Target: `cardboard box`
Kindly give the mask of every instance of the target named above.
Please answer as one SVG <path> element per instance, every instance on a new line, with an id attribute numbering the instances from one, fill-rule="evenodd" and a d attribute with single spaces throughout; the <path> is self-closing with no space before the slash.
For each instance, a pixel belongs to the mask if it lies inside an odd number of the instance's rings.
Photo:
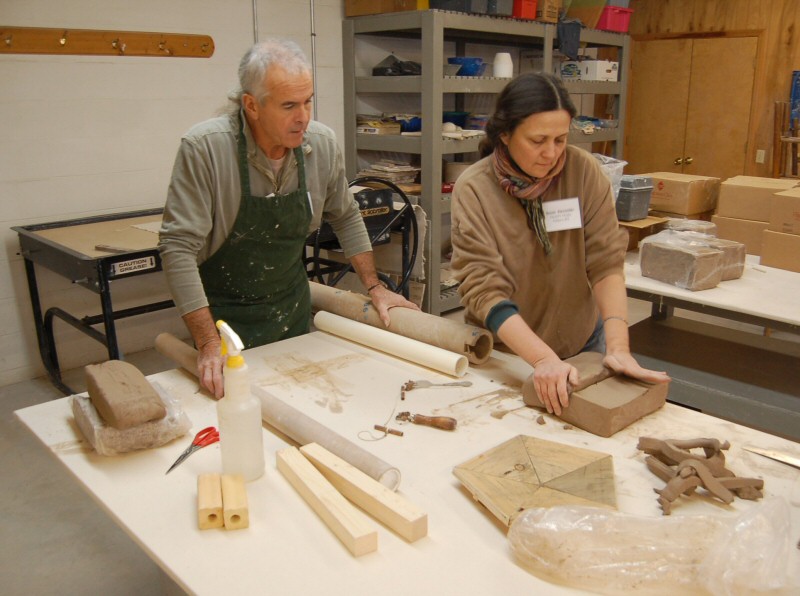
<path id="1" fill-rule="evenodd" d="M 638 248 L 639 242 L 644 238 L 657 232 L 664 227 L 665 222 L 668 222 L 667 218 L 649 216 L 644 219 L 628 222 L 619 222 L 620 227 L 626 230 L 628 234 L 628 245 L 626 250 L 629 251 Z"/>
<path id="2" fill-rule="evenodd" d="M 581 80 L 581 61 L 564 60 L 554 65 L 555 74 L 565 81 L 576 81 Z"/>
<path id="3" fill-rule="evenodd" d="M 798 181 L 793 180 L 744 176 L 737 176 L 726 180 L 720 186 L 719 197 L 717 207 L 717 215 L 724 217 L 768 222 L 770 218 L 770 208 L 771 200 L 774 194 L 795 187 Z"/>
<path id="4" fill-rule="evenodd" d="M 655 172 L 640 175 L 652 177 L 654 186 L 650 205 L 651 209 L 678 214 L 694 214 L 713 210 L 716 206 L 720 183 L 720 179 L 715 177 L 701 176 L 667 172 Z"/>
<path id="5" fill-rule="evenodd" d="M 570 19 L 580 19 L 584 26 L 590 29 L 594 29 L 600 19 L 606 4 L 606 0 L 571 0 L 566 13 L 566 17 Z"/>
<path id="6" fill-rule="evenodd" d="M 774 194 L 771 200 L 769 229 L 773 231 L 790 234 L 796 234 L 800 235 L 800 186 L 789 190 L 780 192 Z"/>
<path id="7" fill-rule="evenodd" d="M 404 11 L 425 10 L 429 9 L 429 0 L 345 0 L 345 16 L 347 17 L 387 13 Z"/>
<path id="8" fill-rule="evenodd" d="M 800 273 L 800 235 L 792 234 L 786 234 L 769 230 L 765 230 L 763 233 L 760 264 L 771 267 L 779 268 Z"/>
<path id="9" fill-rule="evenodd" d="M 722 217 L 718 215 L 714 215 L 711 221 L 717 225 L 717 237 L 732 240 L 745 244 L 747 250 L 747 254 L 757 255 L 761 255 L 762 239 L 762 232 L 767 229 L 768 223 L 766 222 Z"/>
<path id="10" fill-rule="evenodd" d="M 536 10 L 536 20 L 543 22 L 557 23 L 561 7 L 561 0 L 538 0 Z"/>
<path id="11" fill-rule="evenodd" d="M 663 217 L 675 219 L 694 220 L 700 220 L 710 222 L 712 217 L 714 214 L 714 210 L 707 211 L 699 213 L 687 214 L 681 214 L 658 210 L 650 209 L 650 215 L 657 217 Z"/>
<path id="12" fill-rule="evenodd" d="M 618 81 L 619 63 L 606 60 L 586 60 L 578 63 L 580 67 L 580 76 L 581 80 L 598 81 Z"/>

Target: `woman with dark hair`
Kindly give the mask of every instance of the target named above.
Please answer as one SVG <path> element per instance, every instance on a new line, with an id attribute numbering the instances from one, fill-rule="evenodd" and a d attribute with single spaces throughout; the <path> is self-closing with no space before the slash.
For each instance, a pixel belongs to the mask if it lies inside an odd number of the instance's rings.
<path id="1" fill-rule="evenodd" d="M 627 239 L 616 218 L 611 185 L 592 154 L 566 143 L 571 121 L 577 112 L 560 80 L 547 73 L 526 73 L 512 80 L 498 96 L 495 111 L 486 125 L 487 136 L 481 146 L 482 159 L 466 170 L 458 179 L 452 194 L 452 260 L 468 322 L 487 327 L 504 344 L 534 368 L 533 383 L 549 412 L 559 414 L 568 404 L 569 387 L 579 382 L 577 369 L 562 360 L 587 350 L 605 353 L 604 363 L 612 370 L 648 382 L 667 382 L 667 373 L 643 369 L 630 354 L 623 268 Z"/>

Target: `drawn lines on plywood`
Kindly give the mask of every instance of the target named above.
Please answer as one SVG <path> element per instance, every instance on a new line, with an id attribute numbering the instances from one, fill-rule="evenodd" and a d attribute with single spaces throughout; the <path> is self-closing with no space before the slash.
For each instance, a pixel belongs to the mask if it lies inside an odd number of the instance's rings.
<path id="1" fill-rule="evenodd" d="M 509 526 L 519 513 L 527 508 L 560 505 L 590 505 L 616 508 L 616 500 L 612 457 L 606 454 L 522 435 L 520 435 L 454 468 L 454 474 L 479 502 L 504 524 Z"/>

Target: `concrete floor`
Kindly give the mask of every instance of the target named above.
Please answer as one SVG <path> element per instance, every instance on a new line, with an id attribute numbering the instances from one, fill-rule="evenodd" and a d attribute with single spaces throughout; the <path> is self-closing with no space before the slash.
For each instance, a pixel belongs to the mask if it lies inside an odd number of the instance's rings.
<path id="1" fill-rule="evenodd" d="M 41 378 L 0 388 L 0 470 L 4 479 L 0 486 L 0 502 L 4 503 L 3 523 L 0 527 L 0 593 L 9 596 L 23 595 L 72 594 L 156 595 L 175 593 L 176 587 L 144 553 L 97 505 L 61 465 L 15 417 L 13 411 L 63 396 L 46 379 Z M 148 375 L 175 367 L 171 362 L 151 350 L 130 355 L 126 358 Z M 649 304 L 635 300 L 629 300 L 629 319 L 632 325 L 649 316 Z M 65 372 L 65 382 L 76 390 L 85 391 L 82 369 Z M 758 327 L 739 325 L 754 335 L 759 335 Z M 457 311 L 447 316 L 458 319 L 461 313 Z M 789 336 L 789 341 L 800 341 L 799 336 Z M 702 318 L 682 311 L 689 317 Z"/>

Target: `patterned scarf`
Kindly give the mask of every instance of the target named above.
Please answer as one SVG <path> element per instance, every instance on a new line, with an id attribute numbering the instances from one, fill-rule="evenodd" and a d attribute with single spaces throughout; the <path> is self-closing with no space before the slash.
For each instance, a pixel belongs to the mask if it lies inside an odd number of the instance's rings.
<path id="1" fill-rule="evenodd" d="M 505 143 L 498 143 L 493 152 L 493 166 L 501 188 L 509 195 L 517 199 L 525 210 L 528 217 L 528 225 L 534 232 L 547 255 L 551 254 L 552 248 L 546 229 L 541 197 L 550 185 L 552 181 L 562 171 L 566 158 L 566 151 L 562 152 L 553 168 L 542 178 L 533 178 L 521 171 L 511 158 Z"/>

